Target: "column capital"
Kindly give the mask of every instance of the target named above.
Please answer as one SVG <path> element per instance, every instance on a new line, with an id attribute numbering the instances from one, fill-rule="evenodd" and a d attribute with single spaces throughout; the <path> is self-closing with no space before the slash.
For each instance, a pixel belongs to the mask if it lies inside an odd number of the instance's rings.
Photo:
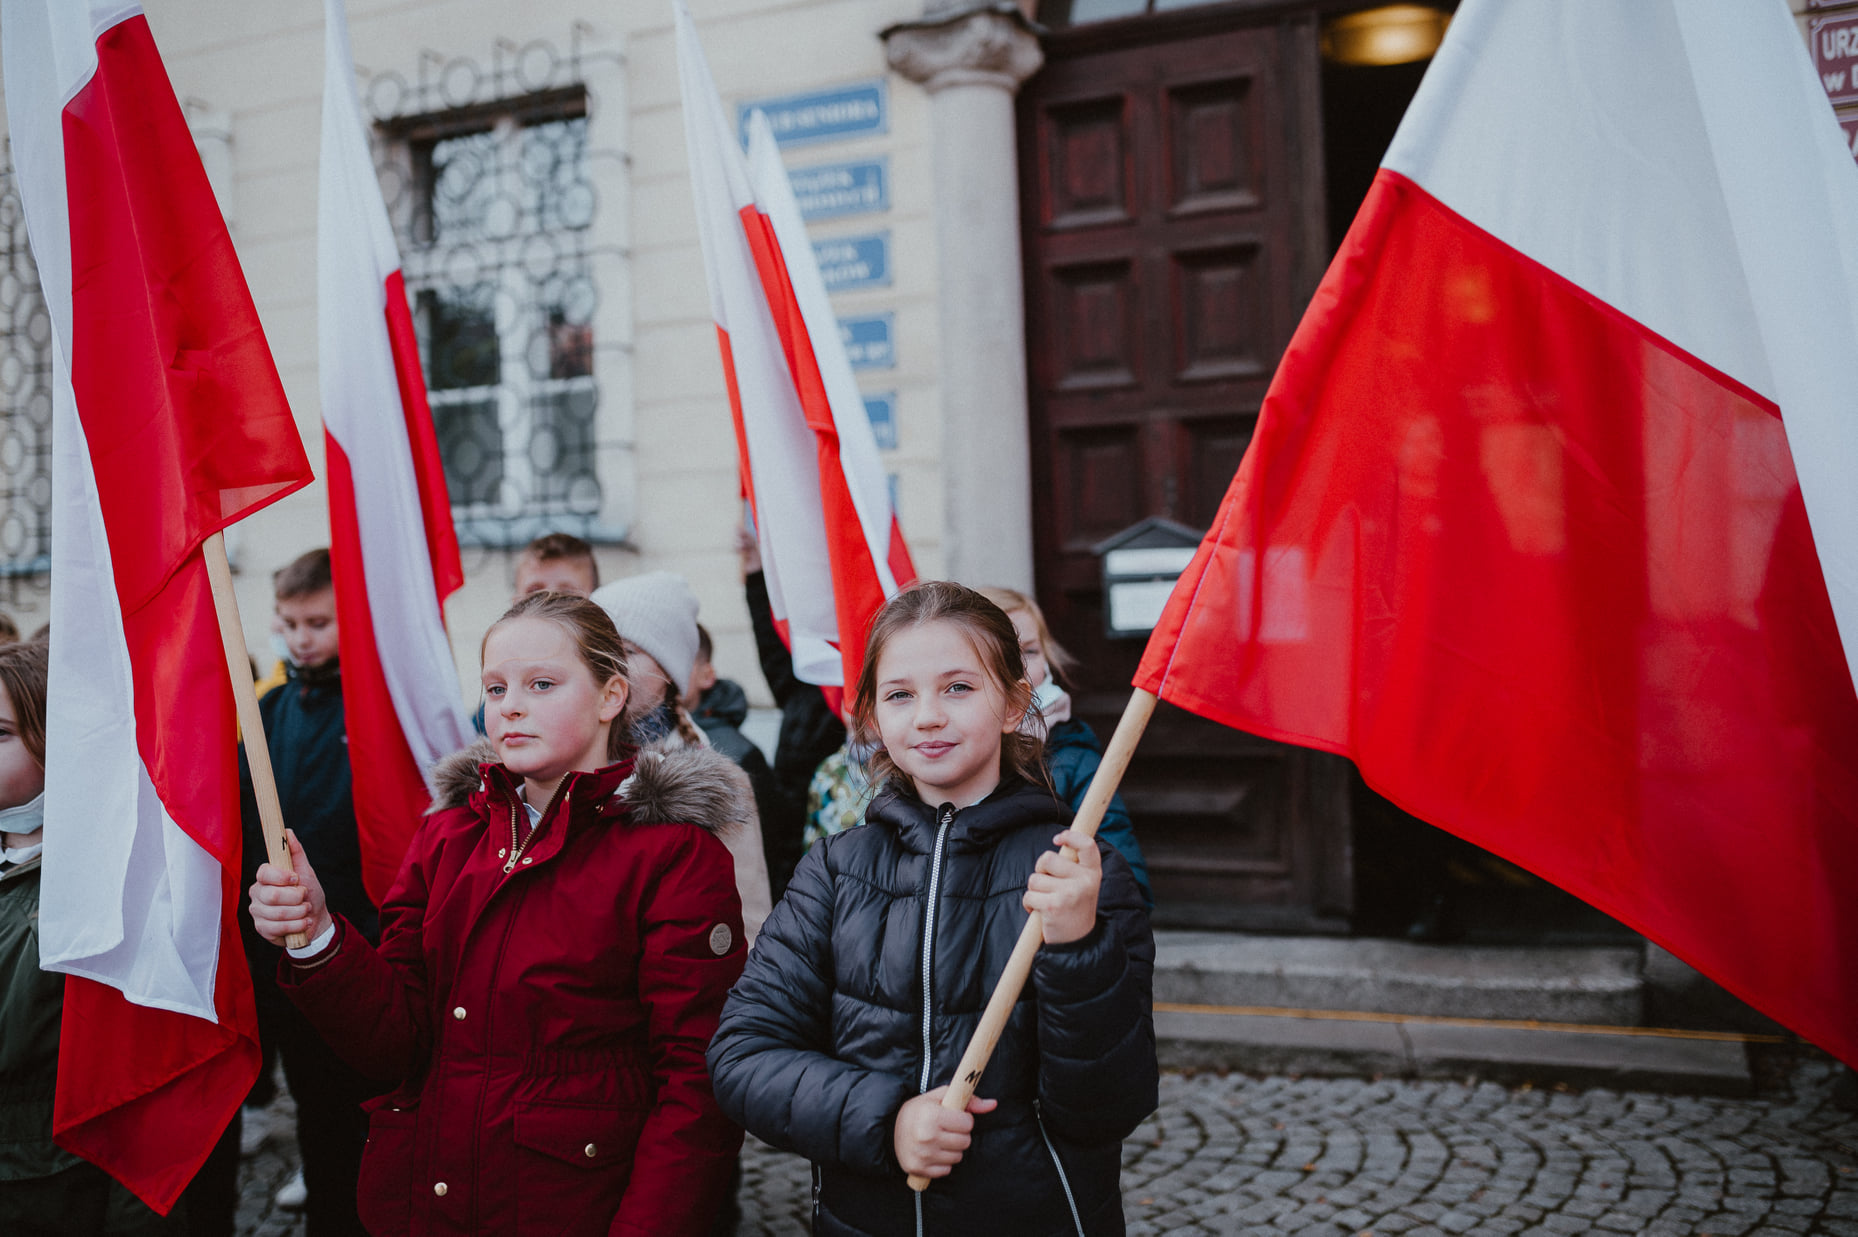
<path id="1" fill-rule="evenodd" d="M 937 5 L 931 0 L 928 14 L 921 20 L 897 24 L 882 31 L 889 67 L 933 93 L 956 85 L 991 85 L 1011 93 L 1044 62 L 1035 27 L 1013 3 L 987 3 L 958 7 Z"/>

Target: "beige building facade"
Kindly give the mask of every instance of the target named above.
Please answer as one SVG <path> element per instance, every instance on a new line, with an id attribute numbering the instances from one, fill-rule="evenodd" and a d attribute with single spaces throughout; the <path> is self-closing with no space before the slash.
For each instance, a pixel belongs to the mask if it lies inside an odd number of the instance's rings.
<path id="1" fill-rule="evenodd" d="M 474 696 L 478 637 L 508 602 L 516 547 L 541 531 L 568 530 L 596 542 L 603 579 L 664 568 L 689 578 L 719 647 L 718 665 L 764 702 L 732 541 L 742 517 L 733 433 L 692 206 L 670 2 L 350 0 L 348 16 L 364 111 L 374 120 L 377 161 L 397 232 L 463 548 L 468 583 L 446 608 L 464 691 Z M 921 16 L 917 0 L 698 0 L 691 7 L 727 109 L 762 103 L 777 123 L 866 394 L 906 539 L 923 575 L 957 572 L 967 552 L 975 577 L 1031 585 L 1022 344 L 1017 332 L 1016 249 L 989 254 L 961 245 L 968 294 L 989 298 L 984 322 L 954 314 L 963 363 L 945 366 L 935 173 L 964 167 L 963 152 L 934 149 L 935 94 L 888 67 L 884 29 Z M 147 16 L 217 192 L 313 465 L 321 465 L 316 312 L 316 210 L 325 34 L 321 5 L 149 0 Z M 321 482 L 248 520 L 229 539 L 248 639 L 263 661 L 273 571 L 307 548 L 327 543 L 326 495 Z M 989 229 L 993 243 L 1016 244 L 1009 77 L 995 83 L 951 82 L 943 97 L 981 99 L 996 130 L 992 180 L 969 188 L 958 209 L 980 211 L 940 235 Z M 964 520 L 950 533 L 942 374 L 953 368 L 970 427 L 955 442 L 987 484 L 956 489 Z M 21 588 L 11 600 L 30 630 L 43 595 Z M 986 404 L 1002 397 L 1011 414 L 1003 438 Z"/>
<path id="2" fill-rule="evenodd" d="M 481 0 L 353 1 L 349 15 L 353 49 L 426 352 L 434 402 L 465 551 L 468 584 L 447 609 L 466 692 L 474 683 L 477 638 L 508 600 L 514 545 L 554 527 L 586 535 L 599 546 L 603 578 L 662 568 L 684 573 L 696 589 L 724 671 L 761 693 L 731 539 L 742 514 L 727 397 L 707 300 L 692 204 L 669 4 L 645 0 L 601 6 L 557 0 L 515 6 Z M 845 250 L 885 267 L 834 297 L 840 314 L 884 329 L 860 384 L 888 416 L 885 462 L 895 481 L 903 530 L 925 572 L 944 571 L 937 297 L 928 97 L 887 73 L 880 29 L 912 14 L 908 0 L 846 3 L 697 3 L 694 12 L 727 106 L 878 83 L 882 115 L 842 136 L 792 146 L 790 167 L 851 165 L 881 169 L 883 195 L 830 205 L 811 231 L 817 243 L 878 238 Z M 176 86 L 206 144 L 223 140 L 222 199 L 264 323 L 312 456 L 320 453 L 315 316 L 315 202 L 323 70 L 321 6 L 178 1 L 149 4 L 149 19 Z M 320 485 L 249 520 L 236 545 L 247 631 L 263 637 L 269 572 L 327 535 Z"/>

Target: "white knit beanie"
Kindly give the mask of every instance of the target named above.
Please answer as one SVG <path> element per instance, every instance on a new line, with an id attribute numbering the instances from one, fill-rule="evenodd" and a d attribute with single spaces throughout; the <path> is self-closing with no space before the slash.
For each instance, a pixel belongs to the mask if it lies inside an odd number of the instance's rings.
<path id="1" fill-rule="evenodd" d="M 635 645 L 657 661 L 671 679 L 680 697 L 685 692 L 699 648 L 698 620 L 699 602 L 683 576 L 667 571 L 657 571 L 616 580 L 595 590 L 589 597 L 611 617 L 621 637 Z"/>

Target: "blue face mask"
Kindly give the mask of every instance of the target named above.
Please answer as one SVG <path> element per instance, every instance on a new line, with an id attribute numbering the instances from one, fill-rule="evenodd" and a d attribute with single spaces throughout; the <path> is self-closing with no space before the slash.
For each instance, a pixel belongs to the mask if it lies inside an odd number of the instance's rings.
<path id="1" fill-rule="evenodd" d="M 663 702 L 649 713 L 637 720 L 632 726 L 631 737 L 634 743 L 641 746 L 655 742 L 665 737 L 677 728 L 677 718 L 673 706 L 668 702 Z"/>

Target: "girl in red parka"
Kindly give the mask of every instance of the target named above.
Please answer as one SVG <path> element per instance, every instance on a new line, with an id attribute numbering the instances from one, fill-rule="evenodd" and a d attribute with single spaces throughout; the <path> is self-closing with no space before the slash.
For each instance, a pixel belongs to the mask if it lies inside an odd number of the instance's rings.
<path id="1" fill-rule="evenodd" d="M 292 836 L 293 874 L 265 864 L 252 888 L 252 918 L 267 940 L 304 932 L 311 942 L 282 959 L 279 984 L 339 1053 L 389 1092 L 373 1102 L 359 1185 L 359 1214 L 372 1234 L 706 1234 L 742 1137 L 716 1107 L 703 1058 L 727 991 L 744 967 L 742 920 L 729 850 L 714 835 L 744 820 L 749 788 L 732 762 L 708 750 L 635 752 L 616 733 L 628 692 L 623 646 L 606 613 L 586 599 L 542 592 L 522 598 L 486 633 L 482 654 L 487 729 L 498 760 L 441 769 L 439 801 L 416 835 L 382 910 L 378 948 L 326 909 L 319 883 Z"/>

